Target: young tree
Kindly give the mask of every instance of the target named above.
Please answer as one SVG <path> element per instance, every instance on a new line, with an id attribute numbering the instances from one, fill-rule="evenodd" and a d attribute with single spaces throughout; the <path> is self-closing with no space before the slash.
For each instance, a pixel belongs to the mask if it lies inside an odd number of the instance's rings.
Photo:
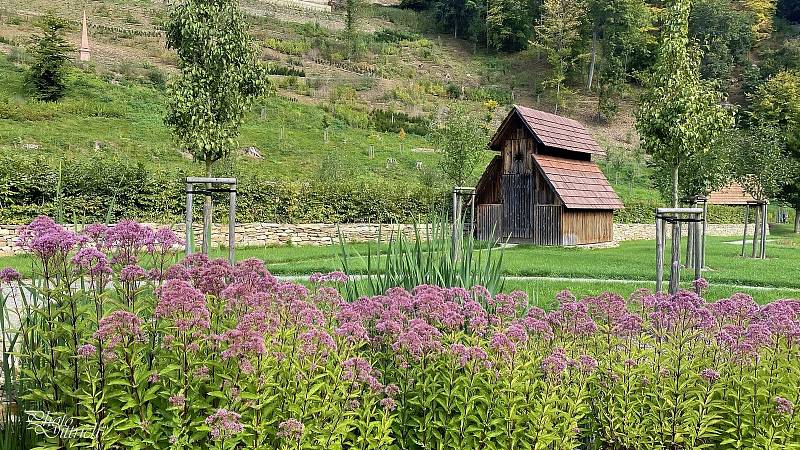
<path id="1" fill-rule="evenodd" d="M 481 124 L 481 120 L 469 114 L 460 106 L 455 106 L 449 113 L 443 124 L 434 132 L 433 139 L 436 149 L 441 155 L 440 167 L 453 186 L 463 186 L 468 182 L 487 144 L 487 128 Z"/>
<path id="2" fill-rule="evenodd" d="M 544 83 L 556 89 L 556 113 L 562 104 L 566 89 L 563 85 L 569 70 L 580 57 L 576 55 L 580 39 L 581 28 L 586 15 L 586 4 L 581 0 L 544 0 L 542 6 L 542 17 L 541 24 L 535 27 L 537 41 L 530 43 L 540 48 L 547 54 L 547 58 L 553 70 L 552 77 Z"/>
<path id="3" fill-rule="evenodd" d="M 737 151 L 735 157 L 736 177 L 745 190 L 757 200 L 771 200 L 776 198 L 785 184 L 795 172 L 794 164 L 787 153 L 785 137 L 780 130 L 768 125 L 760 125 L 740 133 Z"/>
<path id="4" fill-rule="evenodd" d="M 66 88 L 65 79 L 68 70 L 69 52 L 75 50 L 64 39 L 63 34 L 68 28 L 68 23 L 64 20 L 49 14 L 42 18 L 38 25 L 41 30 L 42 34 L 34 38 L 33 61 L 27 75 L 28 81 L 36 92 L 37 99 L 48 101 L 55 101 L 63 97 Z"/>
<path id="5" fill-rule="evenodd" d="M 787 144 L 787 149 L 790 160 L 794 162 L 795 172 L 790 176 L 778 197 L 791 205 L 796 211 L 800 211 L 800 73 L 792 71 L 782 71 L 756 88 L 754 93 L 749 97 L 753 122 L 777 128 L 783 135 Z M 800 221 L 796 213 L 795 232 L 800 232 Z"/>
<path id="6" fill-rule="evenodd" d="M 213 164 L 230 153 L 244 116 L 253 101 L 263 93 L 267 86 L 266 71 L 259 61 L 245 22 L 236 0 L 184 0 L 174 7 L 166 28 L 167 46 L 177 52 L 181 73 L 171 84 L 165 122 L 172 130 L 178 145 L 204 164 L 205 176 L 211 176 Z M 206 236 L 203 242 L 206 251 L 210 235 L 211 215 L 211 197 L 206 195 L 204 209 L 204 221 Z"/>
<path id="7" fill-rule="evenodd" d="M 641 146 L 653 159 L 654 163 L 661 167 L 667 167 L 671 173 L 671 202 L 676 208 L 679 203 L 679 177 L 681 170 L 695 170 L 686 163 L 693 158 L 700 158 L 714 146 L 723 132 L 733 126 L 733 115 L 721 105 L 719 94 L 700 81 L 698 54 L 689 48 L 688 33 L 689 0 L 673 0 L 663 21 L 661 45 L 655 67 L 646 79 L 647 89 L 643 95 L 637 115 L 636 126 L 641 138 Z"/>
<path id="8" fill-rule="evenodd" d="M 350 40 L 352 52 L 355 53 L 357 49 L 357 45 L 359 29 L 359 22 L 361 18 L 365 4 L 364 0 L 345 0 L 345 30 L 347 34 L 347 38 Z"/>

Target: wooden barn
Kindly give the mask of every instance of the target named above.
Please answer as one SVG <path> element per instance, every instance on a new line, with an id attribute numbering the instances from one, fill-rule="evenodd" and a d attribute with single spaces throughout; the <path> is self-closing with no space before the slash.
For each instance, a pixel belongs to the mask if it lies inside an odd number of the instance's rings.
<path id="1" fill-rule="evenodd" d="M 613 240 L 613 211 L 624 206 L 592 157 L 605 153 L 578 121 L 521 106 L 515 105 L 489 142 L 490 149 L 499 152 L 489 164 L 475 188 L 475 227 L 477 237 L 483 239 L 501 238 L 516 242 L 544 245 L 577 245 L 607 242 Z"/>

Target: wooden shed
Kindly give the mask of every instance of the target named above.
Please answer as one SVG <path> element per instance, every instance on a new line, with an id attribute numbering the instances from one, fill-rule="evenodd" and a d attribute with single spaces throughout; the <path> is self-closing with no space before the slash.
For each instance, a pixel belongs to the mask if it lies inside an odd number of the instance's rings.
<path id="1" fill-rule="evenodd" d="M 738 206 L 745 206 L 756 203 L 756 199 L 745 191 L 742 185 L 736 182 L 731 182 L 730 184 L 716 191 L 709 193 L 707 197 L 708 203 L 717 205 Z"/>
<path id="2" fill-rule="evenodd" d="M 613 240 L 613 211 L 624 206 L 592 157 L 605 153 L 578 121 L 521 106 L 515 105 L 491 139 L 489 148 L 499 153 L 489 164 L 476 187 L 476 236 L 482 239 L 502 238 L 510 241 L 546 245 L 575 245 L 607 242 Z"/>

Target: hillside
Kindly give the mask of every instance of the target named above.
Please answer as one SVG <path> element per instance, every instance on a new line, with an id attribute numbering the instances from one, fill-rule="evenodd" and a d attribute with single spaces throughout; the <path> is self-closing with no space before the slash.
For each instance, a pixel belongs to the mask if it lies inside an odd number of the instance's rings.
<path id="1" fill-rule="evenodd" d="M 541 84 L 551 73 L 544 54 L 533 48 L 515 52 L 490 52 L 473 42 L 441 33 L 430 12 L 379 5 L 367 6 L 359 27 L 362 35 L 354 55 L 344 34 L 344 13 L 303 10 L 257 0 L 242 0 L 242 6 L 271 75 L 273 92 L 254 107 L 242 128 L 235 157 L 218 166 L 217 172 L 256 176 L 261 180 L 324 181 L 386 181 L 401 186 L 441 187 L 442 178 L 427 135 L 429 122 L 439 120 L 455 102 L 485 115 L 484 102 L 494 99 L 499 105 L 492 115 L 496 125 L 513 102 L 552 111 L 555 99 Z M 162 25 L 167 16 L 167 2 L 148 0 L 85 1 L 8 0 L 0 10 L 0 99 L 0 156 L 40 159 L 57 168 L 61 160 L 86 161 L 111 158 L 170 173 L 200 173 L 200 168 L 175 148 L 168 129 L 162 124 L 166 83 L 176 71 L 176 55 L 165 47 Z M 607 176 L 625 201 L 657 198 L 649 183 L 645 157 L 639 153 L 633 119 L 637 86 L 629 84 L 621 93 L 617 115 L 610 121 L 597 121 L 597 93 L 585 90 L 586 67 L 569 76 L 571 94 L 558 113 L 581 120 L 609 154 L 601 163 Z M 44 10 L 74 22 L 67 39 L 76 44 L 79 40 L 79 18 L 84 7 L 89 18 L 92 61 L 78 64 L 70 75 L 66 97 L 53 105 L 32 100 L 23 80 L 29 56 L 26 49 Z M 327 143 L 323 123 L 330 123 Z M 766 42 L 761 47 L 780 47 L 776 43 Z M 407 132 L 405 139 L 400 139 L 399 128 Z M 787 37 L 782 35 L 772 40 L 778 43 Z M 731 89 L 739 89 L 742 83 L 732 83 Z"/>
<path id="2" fill-rule="evenodd" d="M 424 170 L 436 166 L 426 139 L 411 132 L 402 144 L 395 133 L 372 133 L 366 113 L 371 109 L 402 112 L 414 117 L 435 118 L 453 102 L 463 103 L 475 110 L 482 110 L 482 102 L 492 98 L 501 104 L 495 114 L 499 119 L 512 101 L 550 109 L 546 100 L 533 98 L 533 84 L 547 66 L 533 51 L 515 55 L 490 55 L 473 51 L 466 42 L 430 32 L 425 14 L 391 7 L 372 6 L 362 28 L 371 33 L 359 62 L 345 61 L 337 49 L 345 45 L 338 32 L 343 26 L 342 15 L 279 7 L 266 2 L 246 1 L 242 5 L 251 22 L 252 31 L 262 45 L 263 58 L 275 67 L 299 70 L 306 76 L 272 76 L 277 95 L 267 98 L 242 129 L 240 148 L 256 147 L 264 159 L 240 158 L 241 166 L 277 178 L 311 178 L 332 167 L 356 168 L 357 175 L 412 179 L 426 178 L 417 169 L 419 160 Z M 164 38 L 157 28 L 167 12 L 162 2 L 92 2 L 87 5 L 93 61 L 74 74 L 67 98 L 56 107 L 27 100 L 21 74 L 26 58 L 24 47 L 46 2 L 10 0 L 1 12 L 0 49 L 9 56 L 2 64 L 3 78 L 9 81 L 0 88 L 5 103 L 0 124 L 0 149 L 11 152 L 17 144 L 40 144 L 36 152 L 51 155 L 92 155 L 98 145 L 101 151 L 156 164 L 191 164 L 172 148 L 170 137 L 160 120 L 165 80 L 175 71 L 175 55 L 164 48 Z M 594 125 L 591 98 L 575 98 L 573 110 L 564 112 L 588 122 L 601 144 L 628 146 L 634 139 L 628 110 L 611 126 Z M 46 4 L 57 14 L 73 19 L 76 24 L 68 39 L 78 41 L 78 21 L 83 2 L 62 0 Z M 325 109 L 333 116 L 330 142 L 320 146 Z M 386 169 L 389 157 L 397 160 L 397 168 Z M 369 158 L 369 146 L 374 146 L 374 157 Z"/>

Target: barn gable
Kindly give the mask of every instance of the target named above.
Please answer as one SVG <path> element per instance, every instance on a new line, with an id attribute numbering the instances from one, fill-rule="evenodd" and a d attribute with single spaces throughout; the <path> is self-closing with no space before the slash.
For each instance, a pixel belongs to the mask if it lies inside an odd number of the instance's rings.
<path id="1" fill-rule="evenodd" d="M 501 151 L 501 146 L 510 128 L 521 123 L 534 138 L 538 144 L 547 147 L 573 152 L 589 154 L 606 155 L 604 151 L 591 136 L 584 126 L 575 120 L 517 105 L 514 105 L 511 111 L 493 136 L 490 142 L 490 148 Z"/>

